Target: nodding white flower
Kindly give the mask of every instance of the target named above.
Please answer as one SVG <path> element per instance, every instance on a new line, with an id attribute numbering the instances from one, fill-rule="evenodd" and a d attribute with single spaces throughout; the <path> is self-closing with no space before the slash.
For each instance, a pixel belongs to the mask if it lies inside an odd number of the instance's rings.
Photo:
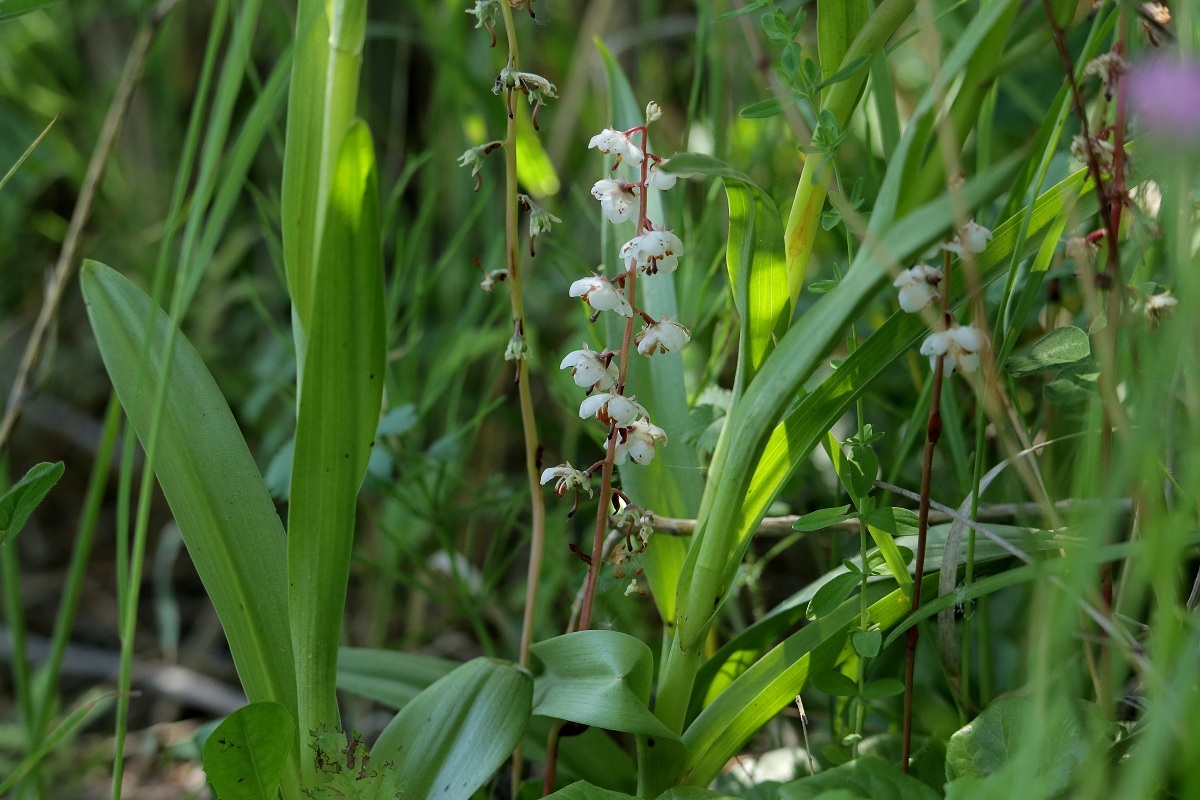
<path id="1" fill-rule="evenodd" d="M 624 244 L 619 252 L 619 256 L 626 261 L 628 270 L 636 267 L 644 274 L 655 274 L 662 270 L 668 272 L 674 271 L 678 265 L 678 258 L 683 249 L 681 240 L 673 232 L 656 230 L 636 237 Z"/>
<path id="2" fill-rule="evenodd" d="M 569 489 L 578 488 L 586 491 L 590 498 L 592 494 L 589 477 L 585 473 L 574 468 L 569 462 L 543 471 L 540 480 L 541 485 L 546 485 L 549 481 L 557 479 L 554 490 L 559 497 L 563 496 Z"/>
<path id="3" fill-rule="evenodd" d="M 942 249 L 956 254 L 963 258 L 967 253 L 977 254 L 984 251 L 987 247 L 987 243 L 994 237 L 989 229 L 977 224 L 974 220 L 970 220 L 956 232 L 954 241 L 941 245 Z"/>
<path id="4" fill-rule="evenodd" d="M 636 201 L 639 189 L 636 184 L 631 184 L 612 179 L 602 179 L 594 184 L 591 193 L 594 198 L 600 201 L 603 213 L 610 222 L 617 224 L 631 219 L 637 206 Z"/>
<path id="5" fill-rule="evenodd" d="M 614 455 L 614 464 L 624 464 L 627 458 L 641 465 L 647 465 L 654 459 L 655 448 L 658 443 L 667 444 L 667 433 L 661 428 L 642 418 L 619 432 Z"/>
<path id="6" fill-rule="evenodd" d="M 1085 65 L 1084 74 L 1099 77 L 1105 88 L 1106 97 L 1110 98 L 1117 78 L 1128 70 L 1129 64 L 1122 55 L 1116 52 L 1109 52 L 1100 55 L 1090 61 Z"/>
<path id="7" fill-rule="evenodd" d="M 648 326 L 644 326 L 642 331 L 635 336 L 635 343 L 640 354 L 647 356 L 678 351 L 690 340 L 690 331 L 670 317 L 664 317 L 660 321 Z"/>
<path id="8" fill-rule="evenodd" d="M 632 143 L 629 136 L 612 128 L 608 128 L 592 137 L 588 145 L 589 149 L 596 148 L 603 154 L 616 154 L 620 160 L 626 161 L 635 166 L 641 164 L 644 157 L 642 150 Z"/>
<path id="9" fill-rule="evenodd" d="M 1064 248 L 1066 258 L 1072 260 L 1080 270 L 1086 270 L 1092 267 L 1099 249 L 1096 243 L 1082 237 L 1072 237 L 1067 239 Z"/>
<path id="10" fill-rule="evenodd" d="M 1111 174 L 1114 167 L 1115 148 L 1111 143 L 1094 136 L 1085 138 L 1081 135 L 1075 135 L 1072 140 L 1070 151 L 1075 158 L 1084 164 L 1088 163 L 1088 143 L 1090 139 L 1091 151 L 1095 158 L 1098 167 L 1102 173 Z"/>
<path id="11" fill-rule="evenodd" d="M 507 346 L 504 355 L 504 361 L 520 361 L 524 359 L 528 351 L 528 347 L 524 338 L 520 333 L 514 333 Z"/>
<path id="12" fill-rule="evenodd" d="M 647 125 L 661 118 L 663 113 L 657 102 L 652 101 L 646 106 L 645 113 Z"/>
<path id="13" fill-rule="evenodd" d="M 936 360 L 938 356 L 946 356 L 945 369 L 948 375 L 956 368 L 963 372 L 973 372 L 978 368 L 979 360 L 977 353 L 987 345 L 986 337 L 979 329 L 972 326 L 956 326 L 946 330 L 930 334 L 923 342 L 920 350 L 921 354 L 929 357 L 931 368 L 936 369 Z"/>
<path id="14" fill-rule="evenodd" d="M 612 283 L 602 276 L 596 275 L 574 281 L 570 287 L 569 292 L 570 297 L 580 297 L 596 311 L 614 310 L 619 314 L 625 317 L 631 317 L 633 313 L 631 306 L 625 297 Z"/>
<path id="15" fill-rule="evenodd" d="M 633 578 L 627 586 L 624 592 L 624 596 L 627 597 L 636 595 L 639 596 L 643 596 L 646 594 L 645 590 L 640 589 L 636 578 Z"/>
<path id="16" fill-rule="evenodd" d="M 1145 316 L 1155 324 L 1161 319 L 1168 319 L 1173 315 L 1178 304 L 1178 300 L 1168 291 L 1159 294 L 1151 295 L 1146 298 L 1144 310 Z"/>
<path id="17" fill-rule="evenodd" d="M 619 376 L 616 366 L 609 360 L 607 364 L 600 354 L 591 350 L 585 342 L 582 350 L 573 351 L 564 358 L 560 365 L 560 369 L 570 368 L 572 377 L 577 385 L 584 388 L 592 388 L 603 390 L 611 388 L 616 382 Z"/>
<path id="18" fill-rule="evenodd" d="M 632 425 L 640 416 L 647 416 L 647 410 L 633 399 L 611 392 L 605 392 L 588 396 L 583 402 L 580 407 L 579 415 L 582 420 L 594 416 L 605 424 L 615 423 L 622 428 Z"/>
<path id="19" fill-rule="evenodd" d="M 539 206 L 531 203 L 530 208 L 529 232 L 530 236 L 535 236 L 550 232 L 552 224 L 561 224 L 562 220 Z"/>
<path id="20" fill-rule="evenodd" d="M 940 298 L 938 286 L 943 276 L 942 269 L 923 264 L 919 264 L 901 272 L 893 282 L 893 286 L 898 289 L 899 303 L 903 311 L 910 313 L 917 313 Z"/>
<path id="21" fill-rule="evenodd" d="M 529 96 L 530 103 L 544 103 L 547 98 L 557 98 L 557 90 L 555 85 L 542 76 L 533 73 L 519 72 L 517 77 L 521 87 Z"/>
<path id="22" fill-rule="evenodd" d="M 665 160 L 658 164 L 652 164 L 649 168 L 647 182 L 647 187 L 665 191 L 670 189 L 676 184 L 679 174 L 664 172 L 660 167 L 667 162 Z"/>
<path id="23" fill-rule="evenodd" d="M 507 279 L 508 273 L 506 269 L 498 269 L 490 272 L 484 272 L 484 279 L 479 283 L 480 287 L 485 293 L 490 294 L 496 283 Z"/>

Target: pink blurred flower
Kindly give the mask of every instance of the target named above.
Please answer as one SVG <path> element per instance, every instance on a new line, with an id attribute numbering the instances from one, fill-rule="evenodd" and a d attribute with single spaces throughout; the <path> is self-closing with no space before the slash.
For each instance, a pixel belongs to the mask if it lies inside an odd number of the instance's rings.
<path id="1" fill-rule="evenodd" d="M 1172 140 L 1200 141 L 1200 65 L 1193 61 L 1164 55 L 1151 58 L 1134 66 L 1129 75 L 1129 97 L 1147 132 Z"/>

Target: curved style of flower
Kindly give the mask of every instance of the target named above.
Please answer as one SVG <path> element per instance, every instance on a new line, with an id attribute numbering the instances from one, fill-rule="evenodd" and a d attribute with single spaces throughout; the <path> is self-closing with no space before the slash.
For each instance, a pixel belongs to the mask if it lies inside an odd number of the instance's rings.
<path id="1" fill-rule="evenodd" d="M 583 388 L 606 390 L 614 386 L 618 378 L 618 370 L 611 360 L 602 358 L 600 353 L 592 351 L 585 342 L 582 350 L 573 351 L 564 358 L 560 365 L 560 369 L 570 368 L 572 377 L 577 385 Z"/>
<path id="2" fill-rule="evenodd" d="M 672 231 L 652 230 L 625 243 L 618 254 L 626 263 L 628 269 L 637 268 L 643 274 L 657 274 L 660 270 L 671 273 L 678 267 L 678 258 L 682 251 L 682 242 Z"/>
<path id="3" fill-rule="evenodd" d="M 622 293 L 607 279 L 600 275 L 596 275 L 592 277 L 579 279 L 571 284 L 569 291 L 570 297 L 580 297 L 590 306 L 597 311 L 614 310 L 619 314 L 625 317 L 631 317 L 633 313 L 632 308 Z"/>
<path id="4" fill-rule="evenodd" d="M 910 313 L 919 312 L 940 298 L 938 287 L 943 277 L 942 269 L 923 264 L 919 264 L 901 272 L 893 282 L 893 286 L 899 290 L 898 294 L 899 304 L 903 311 Z"/>
<path id="5" fill-rule="evenodd" d="M 644 419 L 637 421 L 619 432 L 615 452 L 614 464 L 622 465 L 628 458 L 641 465 L 647 465 L 654 459 L 656 444 L 667 444 L 667 435 L 663 429 Z"/>
<path id="6" fill-rule="evenodd" d="M 611 223 L 616 224 L 631 220 L 637 208 L 637 199 L 640 189 L 636 184 L 632 184 L 612 179 L 602 179 L 594 184 L 591 193 L 594 198 L 600 201 L 603 214 Z"/>
<path id="7" fill-rule="evenodd" d="M 955 326 L 946 330 L 930 334 L 921 345 L 920 353 L 929 357 L 931 368 L 935 369 L 937 356 L 946 356 L 945 367 L 947 373 L 953 372 L 956 368 L 963 372 L 974 372 L 979 366 L 978 352 L 988 344 L 983 332 L 972 326 Z"/>
<path id="8" fill-rule="evenodd" d="M 591 138 L 588 148 L 597 148 L 601 153 L 618 155 L 618 163 L 627 162 L 635 166 L 641 164 L 644 157 L 642 150 L 632 143 L 628 135 L 612 128 L 608 128 Z"/>
<path id="9" fill-rule="evenodd" d="M 561 465 L 545 469 L 541 475 L 540 482 L 542 486 L 553 480 L 557 480 L 554 489 L 557 496 L 562 497 L 568 490 L 575 488 L 585 490 L 590 497 L 593 493 L 590 484 L 590 480 L 587 474 L 574 468 L 568 462 Z"/>
<path id="10" fill-rule="evenodd" d="M 605 424 L 615 423 L 619 427 L 623 428 L 632 424 L 640 417 L 648 416 L 647 410 L 633 399 L 611 392 L 604 392 L 591 395 L 584 400 L 580 407 L 579 415 L 582 420 L 594 416 Z"/>
<path id="11" fill-rule="evenodd" d="M 687 328 L 680 324 L 670 317 L 665 317 L 659 321 L 644 327 L 642 331 L 636 335 L 634 341 L 640 354 L 646 356 L 679 351 L 690 339 L 690 333 Z"/>
<path id="12" fill-rule="evenodd" d="M 956 232 L 954 241 L 941 245 L 942 249 L 957 254 L 960 258 L 969 253 L 975 254 L 983 252 L 987 248 L 987 244 L 993 237 L 991 230 L 977 224 L 974 220 L 970 220 Z"/>

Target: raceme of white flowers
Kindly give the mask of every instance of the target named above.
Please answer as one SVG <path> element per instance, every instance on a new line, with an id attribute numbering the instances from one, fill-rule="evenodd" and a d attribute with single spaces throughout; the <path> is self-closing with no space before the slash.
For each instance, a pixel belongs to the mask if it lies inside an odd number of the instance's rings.
<path id="1" fill-rule="evenodd" d="M 645 323 L 632 340 L 639 354 L 646 357 L 679 351 L 691 338 L 688 329 L 670 316 L 657 320 L 628 300 L 634 281 L 677 270 L 684 247 L 681 239 L 669 230 L 654 227 L 642 214 L 646 191 L 665 191 L 673 187 L 680 176 L 663 170 L 665 160 L 646 150 L 646 126 L 661 117 L 663 111 L 653 102 L 646 108 L 646 124 L 624 131 L 609 127 L 589 139 L 588 148 L 616 157 L 609 176 L 596 182 L 590 193 L 600 204 L 603 217 L 613 224 L 634 221 L 637 234 L 618 250 L 624 271 L 611 278 L 599 272 L 571 283 L 569 296 L 579 298 L 593 310 L 593 318 L 609 310 L 633 322 L 636 315 Z M 615 350 L 594 351 L 585 343 L 582 349 L 567 353 L 559 367 L 570 370 L 574 384 L 588 391 L 578 410 L 582 419 L 594 418 L 609 427 L 615 465 L 631 461 L 645 466 L 653 460 L 658 446 L 667 444 L 667 432 L 650 421 L 648 410 L 625 392 L 618 363 L 623 354 Z M 544 470 L 541 483 L 556 481 L 555 490 L 560 495 L 572 488 L 587 488 L 588 477 L 602 462 L 583 472 L 565 464 Z M 621 166 L 636 173 L 632 176 L 622 176 Z"/>
<path id="2" fill-rule="evenodd" d="M 945 358 L 945 372 L 973 372 L 978 368 L 979 360 L 978 354 L 987 344 L 986 336 L 975 326 L 960 326 L 955 322 L 943 330 L 931 333 L 922 343 L 920 353 L 930 358 L 931 369 L 935 369 L 939 357 Z M 918 313 L 941 299 L 940 288 L 944 275 L 942 269 L 923 264 L 919 264 L 901 272 L 893 282 L 893 286 L 898 289 L 898 300 L 903 312 Z M 984 252 L 992 238 L 992 232 L 971 220 L 957 231 L 952 241 L 942 244 L 942 249 L 962 256 Z"/>

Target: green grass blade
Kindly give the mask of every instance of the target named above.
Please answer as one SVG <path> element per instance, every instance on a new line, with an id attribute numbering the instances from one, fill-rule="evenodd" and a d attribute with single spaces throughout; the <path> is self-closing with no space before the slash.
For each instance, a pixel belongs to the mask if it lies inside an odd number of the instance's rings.
<path id="1" fill-rule="evenodd" d="M 298 722 L 302 733 L 314 731 L 320 723 L 335 728 L 339 719 L 335 694 L 336 664 L 354 534 L 357 496 L 364 477 L 380 413 L 384 364 L 383 270 L 378 211 L 378 191 L 372 142 L 366 124 L 359 122 L 345 136 L 333 182 L 317 276 L 319 290 L 314 298 L 303 382 L 300 395 L 289 508 L 288 565 L 289 601 L 299 700 Z M 305 775 L 312 765 L 305 760 Z"/>
<path id="2" fill-rule="evenodd" d="M 297 707 L 287 607 L 285 535 L 277 513 L 226 402 L 196 351 L 177 330 L 170 334 L 173 323 L 144 293 L 112 269 L 95 262 L 86 262 L 81 276 L 89 316 L 110 378 L 140 438 L 148 435 L 153 410 L 154 394 L 144 390 L 149 377 L 171 369 L 159 435 L 156 474 L 189 549 L 190 554 L 221 621 L 243 686 L 251 702 L 273 700 L 291 710 Z M 178 341 L 170 359 L 161 346 L 170 335 Z M 148 371 L 139 369 L 142 352 L 148 352 Z"/>
<path id="3" fill-rule="evenodd" d="M 57 0 L 0 0 L 0 20 L 12 18 L 32 12 L 59 1 Z"/>

